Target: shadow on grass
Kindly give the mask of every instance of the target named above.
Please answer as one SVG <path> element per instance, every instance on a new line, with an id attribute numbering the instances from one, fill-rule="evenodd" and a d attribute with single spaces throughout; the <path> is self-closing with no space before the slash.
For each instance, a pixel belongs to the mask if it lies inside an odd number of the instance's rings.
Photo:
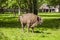
<path id="1" fill-rule="evenodd" d="M 60 27 L 60 19 L 45 19 L 43 23 L 41 24 L 43 25 L 38 25 L 37 28 L 41 27 L 44 28 L 48 28 L 55 29 L 59 29 Z"/>
<path id="2" fill-rule="evenodd" d="M 8 17 L 6 18 L 1 18 L 0 23 L 0 28 L 4 28 L 2 27 L 7 28 L 20 28 L 21 24 L 20 26 L 20 23 L 17 18 L 13 17 Z"/>
<path id="3" fill-rule="evenodd" d="M 15 17 L 9 17 L 11 18 L 8 17 L 6 18 L 0 18 L 3 20 L 0 20 L 0 27 L 2 27 L 9 28 L 7 27 L 16 28 L 20 28 L 21 25 L 19 21 L 16 21 L 19 19 Z M 42 28 L 40 27 L 45 28 L 49 28 L 54 29 L 52 28 L 56 29 L 60 28 L 60 19 L 44 19 L 44 21 L 42 25 L 38 25 L 37 28 Z"/>
<path id="4" fill-rule="evenodd" d="M 38 33 L 47 34 L 52 34 L 50 32 L 46 32 L 40 31 L 34 31 L 34 33 Z"/>
<path id="5" fill-rule="evenodd" d="M 43 33 L 39 31 L 38 31 L 34 31 L 34 33 Z"/>

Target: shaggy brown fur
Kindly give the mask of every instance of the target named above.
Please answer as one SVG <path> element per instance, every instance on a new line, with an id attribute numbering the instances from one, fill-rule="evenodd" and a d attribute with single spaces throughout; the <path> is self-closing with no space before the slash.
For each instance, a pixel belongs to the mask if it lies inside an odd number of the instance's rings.
<path id="1" fill-rule="evenodd" d="M 42 19 L 36 15 L 32 13 L 26 13 L 28 14 L 23 14 L 23 15 L 19 17 L 23 30 L 24 30 L 24 26 L 27 25 L 28 29 L 28 32 L 30 27 L 32 28 L 32 33 L 34 31 L 34 27 L 38 24 L 41 24 L 42 23 Z"/>

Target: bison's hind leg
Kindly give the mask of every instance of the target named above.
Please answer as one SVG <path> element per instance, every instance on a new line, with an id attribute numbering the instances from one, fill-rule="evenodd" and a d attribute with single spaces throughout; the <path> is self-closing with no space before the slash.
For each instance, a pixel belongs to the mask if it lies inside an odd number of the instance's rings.
<path id="1" fill-rule="evenodd" d="M 27 32 L 29 32 L 30 26 L 29 22 L 28 24 L 27 22 Z"/>

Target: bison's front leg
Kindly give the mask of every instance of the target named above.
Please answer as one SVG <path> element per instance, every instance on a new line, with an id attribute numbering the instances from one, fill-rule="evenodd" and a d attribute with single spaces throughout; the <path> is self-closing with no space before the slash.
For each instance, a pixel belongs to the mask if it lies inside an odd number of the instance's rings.
<path id="1" fill-rule="evenodd" d="M 37 22 L 36 22 L 32 24 L 31 29 L 32 27 L 32 32 L 34 32 L 34 28 L 37 24 Z"/>
<path id="2" fill-rule="evenodd" d="M 34 31 L 34 27 L 32 27 L 32 34 Z"/>

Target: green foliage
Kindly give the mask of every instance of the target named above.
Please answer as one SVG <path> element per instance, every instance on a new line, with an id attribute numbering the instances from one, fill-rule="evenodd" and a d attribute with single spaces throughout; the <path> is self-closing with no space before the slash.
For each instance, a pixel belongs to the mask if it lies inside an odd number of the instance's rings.
<path id="1" fill-rule="evenodd" d="M 7 8 L 10 8 L 17 7 L 16 0 L 9 0 L 5 3 L 7 3 Z"/>
<path id="2" fill-rule="evenodd" d="M 24 8 L 25 6 L 27 9 L 28 5 L 28 0 L 0 0 L 0 7 L 5 7 L 9 8 L 18 7 Z M 60 0 L 37 0 L 38 2 L 38 6 L 39 8 L 42 4 L 47 3 L 50 5 L 54 5 L 54 6 L 58 4 L 60 4 Z M 32 1 L 34 0 L 30 0 Z M 31 3 L 32 3 L 32 2 L 31 1 Z"/>
<path id="3" fill-rule="evenodd" d="M 6 1 L 8 0 L 0 0 L 0 7 L 2 7 L 6 6 Z"/>
<path id="4" fill-rule="evenodd" d="M 38 0 L 38 7 L 39 7 L 43 4 L 48 2 L 45 0 Z"/>
<path id="5" fill-rule="evenodd" d="M 16 2 L 18 6 L 18 7 L 23 8 L 26 6 L 27 2 L 27 0 L 16 0 Z"/>
<path id="6" fill-rule="evenodd" d="M 48 4 L 54 6 L 55 6 L 60 4 L 60 0 L 47 0 Z"/>

